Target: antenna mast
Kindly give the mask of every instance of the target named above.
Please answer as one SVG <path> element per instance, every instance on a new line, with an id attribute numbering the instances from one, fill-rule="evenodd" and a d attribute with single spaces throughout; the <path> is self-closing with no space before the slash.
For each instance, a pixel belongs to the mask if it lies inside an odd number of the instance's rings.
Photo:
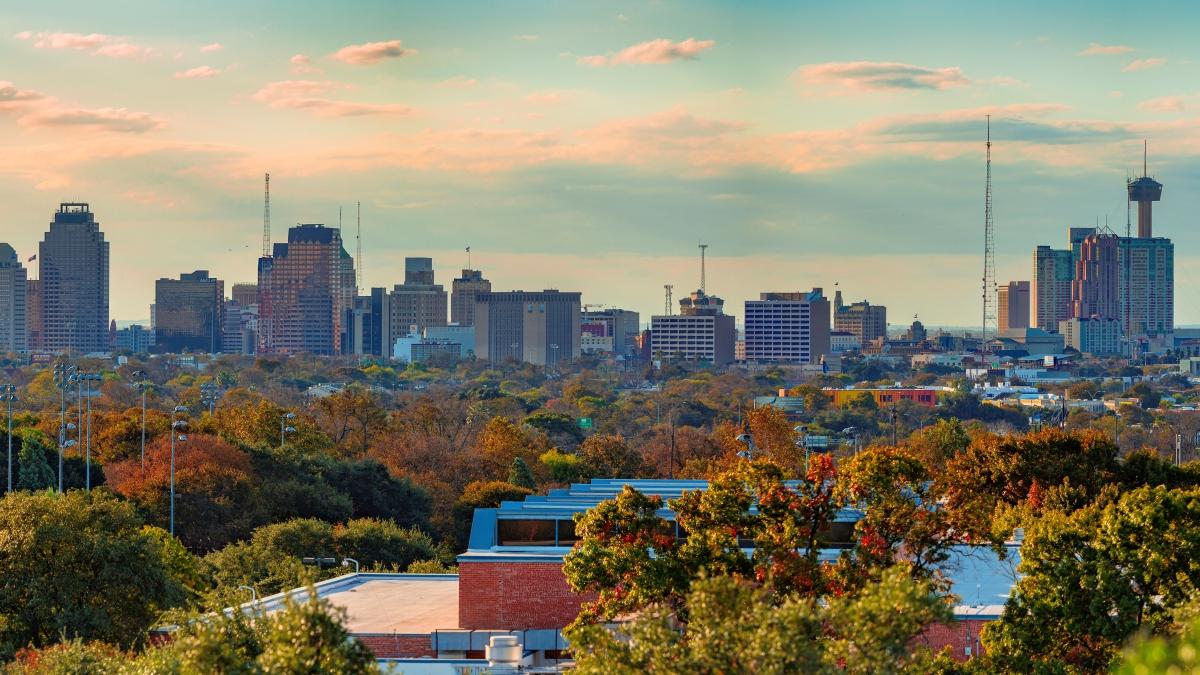
<path id="1" fill-rule="evenodd" d="M 700 289 L 702 293 L 706 293 L 705 256 L 708 245 L 701 243 L 697 246 L 699 246 L 701 257 Z"/>
<path id="2" fill-rule="evenodd" d="M 665 294 L 665 315 L 669 316 L 673 316 L 672 297 L 673 285 L 669 284 L 664 284 Z"/>
<path id="3" fill-rule="evenodd" d="M 985 207 L 984 220 L 984 266 L 982 282 L 982 315 L 981 352 L 986 350 L 983 344 L 987 339 L 989 323 L 994 325 L 996 321 L 995 290 L 996 285 L 995 274 L 994 243 L 992 204 L 990 114 L 987 118 L 986 157 Z"/>
<path id="4" fill-rule="evenodd" d="M 355 260 L 357 273 L 356 281 L 357 291 L 361 295 L 363 288 L 363 268 L 361 230 L 361 201 L 355 203 L 357 211 L 356 219 L 357 223 L 356 240 L 357 251 Z"/>
<path id="5" fill-rule="evenodd" d="M 270 177 L 269 173 L 265 173 L 264 178 L 264 204 L 263 227 L 263 241 L 262 258 L 270 257 L 270 246 L 271 242 L 270 225 Z"/>

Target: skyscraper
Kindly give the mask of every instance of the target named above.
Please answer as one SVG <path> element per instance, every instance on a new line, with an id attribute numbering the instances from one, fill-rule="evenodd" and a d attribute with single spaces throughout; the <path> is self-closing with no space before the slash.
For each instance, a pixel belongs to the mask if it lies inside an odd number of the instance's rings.
<path id="1" fill-rule="evenodd" d="M 580 353 L 580 293 L 549 289 L 541 292 L 526 292 L 522 291 L 478 293 L 476 297 L 475 316 L 475 353 L 478 358 L 495 362 L 515 360 L 538 365 L 546 365 L 577 358 Z"/>
<path id="2" fill-rule="evenodd" d="M 491 292 L 491 282 L 483 277 L 481 270 L 463 269 L 460 277 L 452 280 L 451 307 L 451 323 L 463 326 L 474 325 L 474 312 L 475 298 L 478 293 Z"/>
<path id="3" fill-rule="evenodd" d="M 246 308 L 257 304 L 257 285 L 252 283 L 234 283 L 231 288 L 231 299 L 239 303 L 242 308 Z"/>
<path id="4" fill-rule="evenodd" d="M 66 351 L 83 353 L 108 351 L 109 344 L 109 247 L 87 203 L 61 203 L 39 248 L 41 307 L 40 348 L 53 351 Z"/>
<path id="5" fill-rule="evenodd" d="M 749 300 L 745 302 L 744 328 L 745 360 L 749 362 L 770 363 L 817 364 L 822 357 L 830 354 L 830 327 L 829 302 L 819 287 L 807 293 L 762 293 L 757 301 Z"/>
<path id="6" fill-rule="evenodd" d="M 680 314 L 651 316 L 651 353 L 657 358 L 674 359 L 705 362 L 720 366 L 733 362 L 737 337 L 734 317 L 723 313 L 723 300 L 699 289 L 679 301 Z"/>
<path id="7" fill-rule="evenodd" d="M 258 289 L 259 314 L 258 353 L 288 354 L 305 353 L 331 355 L 340 354 L 345 313 L 349 306 L 347 298 L 353 295 L 353 286 L 345 289 L 348 268 L 353 280 L 353 261 L 344 249 L 339 229 L 317 224 L 304 224 L 289 228 L 287 243 L 275 243 L 270 257 L 260 258 Z"/>
<path id="8" fill-rule="evenodd" d="M 1075 271 L 1072 283 L 1072 318 L 1089 318 L 1116 319 L 1119 315 L 1118 237 L 1110 233 L 1094 232 L 1081 241 L 1075 263 Z"/>
<path id="9" fill-rule="evenodd" d="M 27 333 L 27 308 L 26 304 L 27 288 L 26 270 L 22 265 L 14 249 L 8 243 L 0 243 L 0 352 L 22 352 L 28 350 Z"/>
<path id="10" fill-rule="evenodd" d="M 41 349 L 41 334 L 42 322 L 41 313 L 42 309 L 41 294 L 41 281 L 34 279 L 28 279 L 26 283 L 26 325 L 27 345 L 30 350 L 36 350 Z"/>
<path id="11" fill-rule="evenodd" d="M 1028 328 L 1030 319 L 1030 281 L 1011 281 L 1006 284 L 999 286 L 997 290 L 998 298 L 998 331 L 1002 333 L 1010 329 Z"/>
<path id="12" fill-rule="evenodd" d="M 1072 317 L 1071 299 L 1072 281 L 1074 277 L 1074 256 L 1072 250 L 1055 250 L 1048 246 L 1043 245 L 1036 248 L 1033 257 L 1033 283 L 1030 296 L 1032 304 L 1031 313 L 1031 322 L 1034 327 L 1047 331 L 1058 331 L 1060 322 Z"/>
<path id="13" fill-rule="evenodd" d="M 178 279 L 162 278 L 156 281 L 155 312 L 155 340 L 157 348 L 164 353 L 202 352 L 217 353 L 223 351 L 224 315 L 225 310 L 223 281 L 210 277 L 207 270 L 200 270 L 192 273 L 182 273 Z"/>
<path id="14" fill-rule="evenodd" d="M 386 288 L 372 288 L 369 295 L 356 297 L 352 309 L 347 311 L 347 317 L 345 322 L 347 338 L 343 345 L 343 353 L 352 355 L 386 357 L 391 355 L 394 340 L 391 331 L 390 297 Z"/>
<path id="15" fill-rule="evenodd" d="M 1119 304 L 1121 322 L 1126 338 L 1162 335 L 1174 331 L 1174 251 L 1171 239 L 1153 236 L 1152 217 L 1152 203 L 1161 199 L 1163 185 L 1149 176 L 1144 155 L 1143 175 L 1129 182 L 1127 186 L 1128 202 L 1137 202 L 1138 230 L 1136 238 L 1121 238 L 1118 252 L 1120 293 Z"/>
<path id="16" fill-rule="evenodd" d="M 429 326 L 447 326 L 447 294 L 444 287 L 435 283 L 433 266 L 431 258 L 407 257 L 405 261 L 405 280 L 403 284 L 394 285 L 390 300 L 391 327 L 390 331 L 393 336 L 407 335 L 415 325 L 418 334 Z"/>

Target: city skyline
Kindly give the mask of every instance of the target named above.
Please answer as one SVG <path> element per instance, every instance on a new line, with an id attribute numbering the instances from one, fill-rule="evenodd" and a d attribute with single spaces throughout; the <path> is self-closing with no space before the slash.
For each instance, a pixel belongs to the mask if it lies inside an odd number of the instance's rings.
<path id="1" fill-rule="evenodd" d="M 764 291 L 819 287 L 889 307 L 895 328 L 917 313 L 926 325 L 976 325 L 982 247 L 983 117 L 992 113 L 998 283 L 1031 278 L 1030 254 L 1039 243 L 1062 247 L 1064 228 L 1104 222 L 1123 234 L 1125 177 L 1141 168 L 1141 139 L 1149 139 L 1150 173 L 1168 186 L 1155 214 L 1155 233 L 1176 242 L 1176 324 L 1200 324 L 1200 307 L 1191 298 L 1200 242 L 1187 217 L 1200 203 L 1194 108 L 1200 97 L 1186 85 L 1197 69 L 1186 21 L 1160 22 L 1153 12 L 1127 17 L 1120 7 L 1087 7 L 1096 24 L 1071 20 L 1085 5 L 1048 8 L 1025 2 L 979 29 L 979 14 L 942 2 L 939 22 L 879 4 L 848 8 L 654 3 L 458 7 L 479 20 L 457 21 L 450 11 L 359 2 L 344 11 L 300 6 L 235 7 L 224 2 L 172 12 L 138 3 L 117 9 L 64 2 L 0 12 L 0 60 L 18 66 L 0 76 L 0 124 L 13 141 L 0 190 L 8 208 L 4 236 L 26 265 L 59 202 L 89 201 L 112 247 L 111 317 L 145 321 L 158 279 L 202 268 L 230 284 L 253 280 L 261 238 L 261 174 L 271 171 L 275 242 L 296 222 L 337 224 L 338 206 L 346 207 L 344 239 L 350 249 L 354 201 L 363 202 L 365 287 L 401 284 L 405 257 L 432 257 L 441 280 L 467 266 L 465 247 L 496 290 L 581 290 L 584 301 L 660 314 L 663 283 L 674 284 L 677 299 L 699 285 L 698 241 L 708 243 L 708 287 L 741 320 L 742 303 Z M 1180 3 L 1161 6 L 1183 20 L 1197 11 Z"/>

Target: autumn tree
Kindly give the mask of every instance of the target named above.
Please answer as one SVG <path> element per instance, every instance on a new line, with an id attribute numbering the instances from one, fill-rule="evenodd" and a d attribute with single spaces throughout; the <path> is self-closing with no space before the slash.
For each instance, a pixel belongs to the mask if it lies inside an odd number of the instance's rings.
<path id="1" fill-rule="evenodd" d="M 468 485 L 453 507 L 454 523 L 454 543 L 457 551 L 466 550 L 475 510 L 479 508 L 493 508 L 498 506 L 504 501 L 519 501 L 532 494 L 532 490 L 503 481 L 479 481 Z"/>
<path id="2" fill-rule="evenodd" d="M 314 408 L 317 423 L 334 444 L 336 451 L 343 456 L 358 457 L 366 453 L 373 439 L 387 427 L 388 415 L 379 394 L 362 386 L 352 385 L 325 397 L 317 399 Z"/>
<path id="3" fill-rule="evenodd" d="M 649 468 L 641 454 L 628 446 L 623 438 L 619 436 L 598 434 L 589 437 L 579 446 L 578 455 L 588 474 L 593 477 L 612 478 L 638 478 L 647 476 Z"/>

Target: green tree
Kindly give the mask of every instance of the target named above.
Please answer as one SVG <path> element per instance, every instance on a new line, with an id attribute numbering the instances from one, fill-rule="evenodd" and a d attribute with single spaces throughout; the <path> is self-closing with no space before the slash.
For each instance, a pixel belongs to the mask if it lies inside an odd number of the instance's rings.
<path id="1" fill-rule="evenodd" d="M 16 489 L 36 491 L 56 486 L 56 475 L 47 458 L 51 441 L 42 433 L 34 429 L 14 430 L 14 440 L 19 440 L 20 447 L 16 461 L 14 485 Z"/>
<path id="2" fill-rule="evenodd" d="M 512 484 L 532 491 L 536 489 L 536 482 L 532 473 L 528 465 L 522 457 L 515 457 L 509 471 L 508 482 Z"/>
<path id="3" fill-rule="evenodd" d="M 502 481 L 476 481 L 467 485 L 462 494 L 453 507 L 453 517 L 455 532 L 455 550 L 464 550 L 467 546 L 474 513 L 477 508 L 494 508 L 504 501 L 519 501 L 532 494 L 531 490 Z"/>
<path id="4" fill-rule="evenodd" d="M 715 673 L 750 673 L 767 674 L 810 673 L 815 675 L 897 673 L 926 673 L 932 659 L 927 650 L 914 649 L 911 641 L 931 622 L 950 619 L 947 604 L 932 594 L 928 586 L 910 580 L 899 570 L 885 573 L 881 581 L 867 585 L 860 594 L 822 604 L 810 598 L 792 597 L 781 601 L 764 588 L 726 576 L 697 580 L 686 598 L 688 620 L 681 631 L 676 628 L 671 611 L 657 605 L 614 633 L 602 625 L 575 626 L 568 634 L 580 674 L 630 674 L 650 672 L 668 674 Z"/>
<path id="5" fill-rule="evenodd" d="M 185 587 L 170 574 L 159 545 L 142 528 L 142 522 L 131 505 L 101 491 L 72 491 L 64 495 L 11 493 L 0 501 L 0 580 L 0 659 L 11 659 L 16 650 L 27 645 L 38 647 L 53 644 L 65 637 L 104 641 L 123 646 L 140 643 L 143 633 L 160 612 L 185 601 Z"/>

